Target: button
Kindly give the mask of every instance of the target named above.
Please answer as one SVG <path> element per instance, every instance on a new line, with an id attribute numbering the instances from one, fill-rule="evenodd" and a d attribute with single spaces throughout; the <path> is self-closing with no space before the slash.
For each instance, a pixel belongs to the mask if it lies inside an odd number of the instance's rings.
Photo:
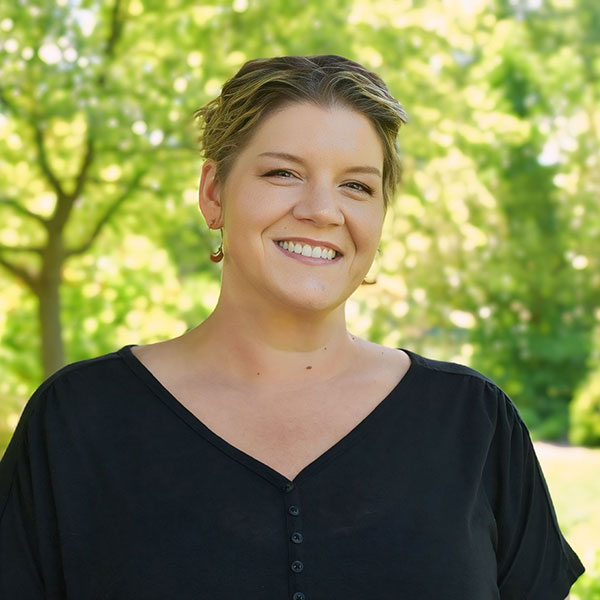
<path id="1" fill-rule="evenodd" d="M 297 592 L 293 594 L 292 600 L 306 600 L 306 597 L 304 593 L 300 592 Z"/>
<path id="2" fill-rule="evenodd" d="M 289 492 L 294 489 L 295 486 L 293 482 L 289 482 L 285 484 L 284 488 L 283 488 L 285 492 Z"/>
<path id="3" fill-rule="evenodd" d="M 293 532 L 291 535 L 291 540 L 295 543 L 299 544 L 302 543 L 303 539 L 303 537 L 301 533 L 297 532 Z"/>
<path id="4" fill-rule="evenodd" d="M 294 505 L 291 505 L 288 509 L 289 514 L 293 515 L 294 516 L 298 516 L 300 513 L 300 508 Z"/>
<path id="5" fill-rule="evenodd" d="M 291 568 L 294 572 L 298 573 L 302 571 L 304 567 L 303 562 L 297 560 L 291 563 Z"/>

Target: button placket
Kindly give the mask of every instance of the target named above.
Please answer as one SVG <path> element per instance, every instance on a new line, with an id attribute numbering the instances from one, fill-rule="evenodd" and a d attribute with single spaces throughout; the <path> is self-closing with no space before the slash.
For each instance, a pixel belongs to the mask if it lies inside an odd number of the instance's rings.
<path id="1" fill-rule="evenodd" d="M 282 486 L 284 494 L 287 526 L 288 542 L 289 580 L 290 600 L 310 600 L 306 595 L 304 571 L 305 571 L 303 544 L 304 538 L 302 531 L 302 513 L 300 503 L 300 497 L 298 489 L 294 482 L 288 482 Z"/>

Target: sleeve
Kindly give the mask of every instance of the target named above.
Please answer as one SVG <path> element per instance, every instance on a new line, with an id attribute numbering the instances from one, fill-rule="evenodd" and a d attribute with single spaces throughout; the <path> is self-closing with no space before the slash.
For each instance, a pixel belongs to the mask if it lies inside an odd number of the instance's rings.
<path id="1" fill-rule="evenodd" d="M 513 403 L 500 389 L 498 395 L 496 426 L 485 470 L 487 491 L 496 521 L 496 534 L 497 580 L 501 600 L 564 600 L 567 596 L 571 586 L 585 570 L 577 555 L 569 545 L 560 531 L 550 494 L 526 426 Z"/>
<path id="2" fill-rule="evenodd" d="M 4 600 L 58 600 L 66 597 L 61 566 L 60 549 L 52 488 L 52 483 L 46 439 L 47 428 L 44 416 L 49 386 L 41 386 L 26 405 L 12 438 L 0 463 L 0 597 Z"/>

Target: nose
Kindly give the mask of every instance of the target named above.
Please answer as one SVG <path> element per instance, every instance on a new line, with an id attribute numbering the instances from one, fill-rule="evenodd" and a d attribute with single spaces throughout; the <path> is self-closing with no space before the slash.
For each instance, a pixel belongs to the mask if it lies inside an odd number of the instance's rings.
<path id="1" fill-rule="evenodd" d="M 344 214 L 339 204 L 340 200 L 337 196 L 337 191 L 333 185 L 328 185 L 324 182 L 319 183 L 315 182 L 314 184 L 305 186 L 292 211 L 295 218 L 310 221 L 315 225 L 319 227 L 324 227 L 334 225 L 341 225 L 345 223 Z"/>

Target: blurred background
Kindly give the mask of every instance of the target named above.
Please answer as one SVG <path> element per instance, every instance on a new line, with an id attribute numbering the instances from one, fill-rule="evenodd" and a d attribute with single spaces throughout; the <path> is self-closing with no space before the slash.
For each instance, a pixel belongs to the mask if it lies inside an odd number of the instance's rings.
<path id="1" fill-rule="evenodd" d="M 43 379 L 66 363 L 106 353 L 130 343 L 145 343 L 177 336 L 206 318 L 218 299 L 220 268 L 207 258 L 221 240 L 208 230 L 196 205 L 200 162 L 192 113 L 219 93 L 222 85 L 247 59 L 286 54 L 342 54 L 378 72 L 407 110 L 411 121 L 399 134 L 404 160 L 404 184 L 387 216 L 381 250 L 369 276 L 378 282 L 360 288 L 346 306 L 351 331 L 374 341 L 473 366 L 497 382 L 514 400 L 532 435 L 554 499 L 561 528 L 588 569 L 573 589 L 574 600 L 600 599 L 600 445 L 600 4 L 595 0 L 301 0 L 241 0 L 198 3 L 184 0 L 0 0 L 0 455 L 8 443 L 26 400 Z"/>

